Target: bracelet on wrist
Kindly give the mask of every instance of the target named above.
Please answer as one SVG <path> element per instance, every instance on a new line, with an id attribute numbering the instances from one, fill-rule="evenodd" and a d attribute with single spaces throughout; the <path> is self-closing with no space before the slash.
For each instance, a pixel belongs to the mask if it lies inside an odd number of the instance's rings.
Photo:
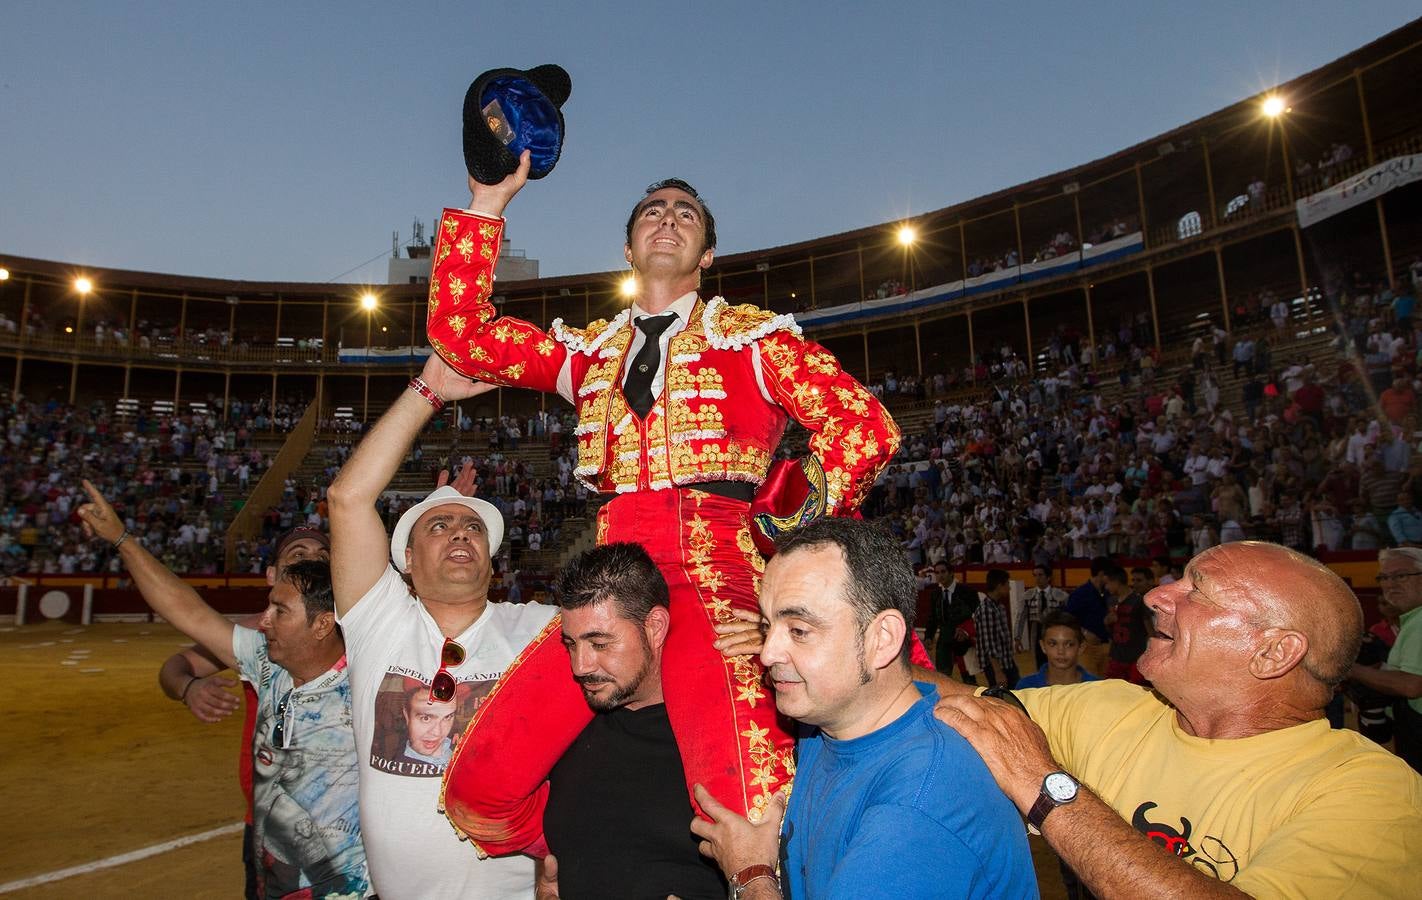
<path id="1" fill-rule="evenodd" d="M 121 546 L 130 536 L 129 530 L 125 527 L 119 538 L 112 543 L 112 548 L 116 550 L 120 548 Z"/>
<path id="2" fill-rule="evenodd" d="M 437 413 L 444 407 L 445 403 L 423 379 L 417 376 L 409 382 L 408 387 L 428 402 Z"/>
<path id="3" fill-rule="evenodd" d="M 191 687 L 199 679 L 195 676 L 192 676 L 180 694 L 179 701 L 181 702 L 185 702 L 186 696 Z"/>

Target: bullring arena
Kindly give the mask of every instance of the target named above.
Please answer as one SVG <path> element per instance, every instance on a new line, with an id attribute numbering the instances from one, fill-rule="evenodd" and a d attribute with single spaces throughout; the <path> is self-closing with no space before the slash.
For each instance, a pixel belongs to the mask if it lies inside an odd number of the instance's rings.
<path id="1" fill-rule="evenodd" d="M 1030 586 L 1034 543 L 1055 540 L 1053 583 L 1069 591 L 1087 579 L 1090 558 L 1108 553 L 1129 564 L 1192 554 L 1232 534 L 1286 543 L 1315 553 L 1354 588 L 1372 624 L 1378 620 L 1376 546 L 1354 542 L 1364 516 L 1382 522 L 1416 471 L 1336 474 L 1347 435 L 1373 419 L 1396 371 L 1416 372 L 1415 334 L 1398 329 L 1393 300 L 1422 286 L 1422 22 L 1414 22 L 1273 90 L 1283 110 L 1255 95 L 1106 157 L 913 218 L 715 259 L 702 292 L 788 314 L 881 398 L 903 430 L 904 447 L 865 505 L 866 516 L 891 521 L 918 567 L 928 561 L 912 520 L 914 505 L 940 499 L 920 470 L 937 463 L 980 486 L 1031 485 L 1017 507 L 980 489 L 958 503 L 991 511 L 938 537 L 961 580 L 976 586 L 993 566 Z M 0 380 L 15 398 L 3 411 L 5 539 L 0 635 L 7 814 L 0 825 L 0 895 L 229 897 L 240 880 L 242 801 L 234 776 L 243 717 L 202 725 L 156 688 L 157 668 L 187 640 L 151 615 L 105 547 L 82 540 L 70 504 L 35 483 L 52 470 L 66 484 L 95 459 L 70 454 L 63 441 L 88 432 L 87 454 L 134 476 L 129 495 L 155 553 L 230 616 L 261 611 L 268 591 L 260 572 L 275 533 L 325 517 L 324 489 L 367 427 L 389 407 L 424 361 L 427 286 L 237 281 L 109 269 L 0 254 Z M 483 461 L 482 497 L 499 498 L 511 523 L 492 597 L 544 601 L 558 569 L 593 542 L 599 498 L 570 480 L 573 415 L 555 396 L 505 388 L 444 410 L 421 436 L 381 509 L 388 526 L 449 460 Z M 1287 450 L 1280 473 L 1182 444 L 1093 459 L 1091 440 L 1049 450 L 1053 465 L 1029 465 L 1012 422 L 1045 406 L 1094 437 L 1166 414 L 1177 396 L 1187 415 L 1249 424 Z M 537 323 L 607 319 L 626 305 L 614 272 L 497 283 L 501 313 Z M 1105 518 L 1092 499 L 1196 490 L 1175 528 L 1122 504 Z M 1043 896 L 1062 896 L 1052 851 L 1033 843 Z M 1201 468 L 1161 481 L 1154 459 L 1201 455 Z M 1049 533 L 1024 527 L 1036 502 L 1060 503 Z M 991 411 L 1006 431 L 983 438 L 957 429 Z M 1291 399 L 1303 384 L 1322 388 L 1320 406 L 1301 411 Z M 804 455 L 806 434 L 788 433 L 783 453 Z M 1417 416 L 1405 420 L 1416 457 Z M 1018 653 L 1021 671 L 1036 669 L 1030 653 Z M 428 263 L 428 244 L 406 252 Z"/>

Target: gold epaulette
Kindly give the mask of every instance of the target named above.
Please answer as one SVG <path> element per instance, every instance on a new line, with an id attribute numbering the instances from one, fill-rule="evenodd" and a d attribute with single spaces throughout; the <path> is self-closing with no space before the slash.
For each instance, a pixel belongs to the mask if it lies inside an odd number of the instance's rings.
<path id="1" fill-rule="evenodd" d="M 555 319 L 550 325 L 550 334 L 557 340 L 565 345 L 570 352 L 580 352 L 591 356 L 626 323 L 630 314 L 630 310 L 624 310 L 610 320 L 600 319 L 590 323 L 584 328 L 567 326 L 561 318 Z"/>
<path id="2" fill-rule="evenodd" d="M 702 317 L 703 329 L 709 344 L 716 349 L 738 350 L 776 331 L 786 331 L 801 337 L 802 331 L 791 314 L 780 314 L 749 304 L 732 306 L 719 296 L 713 298 L 706 304 Z"/>

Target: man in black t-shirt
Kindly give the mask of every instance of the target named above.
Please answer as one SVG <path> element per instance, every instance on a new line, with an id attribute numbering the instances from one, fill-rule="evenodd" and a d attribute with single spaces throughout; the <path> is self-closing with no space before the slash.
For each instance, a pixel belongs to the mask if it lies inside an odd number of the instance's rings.
<path id="1" fill-rule="evenodd" d="M 666 714 L 661 685 L 661 658 L 670 627 L 667 585 L 653 561 L 639 544 L 614 543 L 589 550 L 569 564 L 558 582 L 563 642 L 568 649 L 572 673 L 596 715 L 551 771 L 543 828 L 550 853 L 538 886 L 538 896 L 582 900 L 589 898 L 666 898 L 670 893 L 687 900 L 726 897 L 727 887 L 714 863 L 701 856 L 688 824 L 694 817 L 678 748 Z"/>

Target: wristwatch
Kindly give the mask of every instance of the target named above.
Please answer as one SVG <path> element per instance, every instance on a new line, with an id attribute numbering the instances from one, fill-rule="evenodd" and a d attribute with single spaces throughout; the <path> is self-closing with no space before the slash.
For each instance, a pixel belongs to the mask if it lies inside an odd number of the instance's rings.
<path id="1" fill-rule="evenodd" d="M 1072 802 L 1076 799 L 1079 788 L 1078 782 L 1066 772 L 1056 771 L 1045 776 L 1037 799 L 1027 814 L 1027 822 L 1030 830 L 1035 834 L 1040 834 L 1040 828 L 1047 815 L 1055 808 Z"/>
<path id="2" fill-rule="evenodd" d="M 760 864 L 747 867 L 732 875 L 729 881 L 729 900 L 741 900 L 745 895 L 745 889 L 750 882 L 763 878 L 769 878 L 775 881 L 778 888 L 779 882 L 774 867 L 768 865 Z"/>

